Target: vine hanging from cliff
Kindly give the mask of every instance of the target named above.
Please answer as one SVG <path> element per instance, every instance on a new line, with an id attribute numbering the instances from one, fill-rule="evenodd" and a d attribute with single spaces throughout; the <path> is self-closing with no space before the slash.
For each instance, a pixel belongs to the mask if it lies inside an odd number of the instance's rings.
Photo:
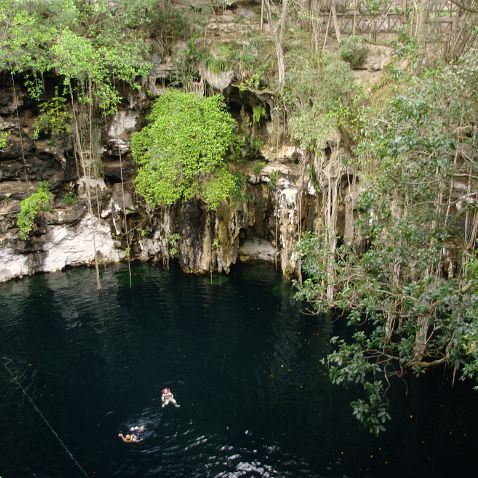
<path id="1" fill-rule="evenodd" d="M 102 0 L 87 1 L 77 0 L 59 0 L 31 2 L 19 2 L 12 0 L 0 0 L 0 69 L 11 73 L 14 82 L 14 75 L 24 75 L 30 96 L 40 103 L 41 114 L 35 128 L 36 134 L 41 130 L 55 134 L 69 131 L 69 121 L 74 120 L 72 129 L 76 156 L 79 163 L 78 171 L 83 174 L 89 213 L 93 219 L 91 179 L 99 176 L 99 155 L 95 140 L 98 136 L 97 119 L 99 115 L 106 115 L 114 113 L 121 99 L 115 83 L 121 81 L 139 89 L 138 78 L 148 73 L 150 66 L 145 59 L 146 52 L 140 29 L 147 21 L 143 14 L 153 3 L 149 0 L 137 1 L 132 7 L 127 1 L 109 2 Z M 54 98 L 42 101 L 45 94 L 42 80 L 46 72 L 59 76 L 71 101 L 71 113 L 68 109 L 67 100 L 56 91 Z M 97 284 L 97 288 L 101 289 L 95 235 L 95 223 L 93 223 L 92 238 Z M 96 201 L 99 215 L 99 199 L 95 188 Z"/>

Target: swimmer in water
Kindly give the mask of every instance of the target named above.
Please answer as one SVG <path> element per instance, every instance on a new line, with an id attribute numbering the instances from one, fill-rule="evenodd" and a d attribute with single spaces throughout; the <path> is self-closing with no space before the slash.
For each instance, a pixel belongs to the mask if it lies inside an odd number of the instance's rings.
<path id="1" fill-rule="evenodd" d="M 176 408 L 180 407 L 180 406 L 176 401 L 170 389 L 165 387 L 162 391 L 161 402 L 162 400 L 162 406 L 163 408 L 170 403 L 172 403 Z"/>
<path id="2" fill-rule="evenodd" d="M 144 426 L 135 426 L 130 428 L 130 433 L 123 435 L 124 434 L 120 433 L 117 435 L 122 439 L 124 443 L 139 443 L 143 441 L 143 439 L 139 437 L 139 435 L 143 430 L 144 432 Z"/>

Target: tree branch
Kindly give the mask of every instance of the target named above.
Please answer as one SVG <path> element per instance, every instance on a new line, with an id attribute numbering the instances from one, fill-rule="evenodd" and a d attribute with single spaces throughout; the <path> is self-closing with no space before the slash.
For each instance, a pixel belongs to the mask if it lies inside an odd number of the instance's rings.
<path id="1" fill-rule="evenodd" d="M 478 9 L 474 9 L 470 7 L 463 5 L 464 4 L 460 1 L 456 0 L 450 0 L 450 2 L 454 4 L 463 10 L 472 13 L 477 13 L 478 15 Z"/>

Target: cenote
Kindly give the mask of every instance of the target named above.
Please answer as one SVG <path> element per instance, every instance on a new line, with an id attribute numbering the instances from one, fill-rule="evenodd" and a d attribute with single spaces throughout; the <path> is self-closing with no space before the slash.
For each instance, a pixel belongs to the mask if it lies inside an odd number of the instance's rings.
<path id="1" fill-rule="evenodd" d="M 102 272 L 103 291 L 99 297 L 95 290 L 93 269 L 76 269 L 9 282 L 0 286 L 0 355 L 13 360 L 9 366 L 79 463 L 91 477 L 307 477 L 456 476 L 458 472 L 472 472 L 478 463 L 477 450 L 478 406 L 470 385 L 456 384 L 453 391 L 448 378 L 440 373 L 421 381 L 410 380 L 407 395 L 403 384 L 395 383 L 390 391 L 392 420 L 386 433 L 377 438 L 370 436 L 352 417 L 349 401 L 355 398 L 354 391 L 332 386 L 320 361 L 329 350 L 328 338 L 340 324 L 325 318 L 302 314 L 293 299 L 289 283 L 282 281 L 275 269 L 265 266 L 240 266 L 227 276 L 193 276 L 151 265 L 138 264 L 133 267 L 133 284 L 130 290 L 126 267 L 113 265 Z M 83 476 L 2 365 L 0 369 L 0 474 L 3 478 Z M 124 444 L 117 435 L 140 423 L 146 427 L 142 444 Z M 170 386 L 182 408 L 161 408 L 160 393 L 163 387 Z"/>

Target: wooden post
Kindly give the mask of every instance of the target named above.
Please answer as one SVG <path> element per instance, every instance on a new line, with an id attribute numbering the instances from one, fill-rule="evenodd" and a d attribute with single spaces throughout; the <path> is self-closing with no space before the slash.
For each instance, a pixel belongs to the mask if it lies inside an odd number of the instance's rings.
<path id="1" fill-rule="evenodd" d="M 402 0 L 402 6 L 403 4 L 402 10 L 403 8 L 402 17 L 402 21 L 403 25 L 406 25 L 408 18 L 408 4 L 407 0 Z"/>

